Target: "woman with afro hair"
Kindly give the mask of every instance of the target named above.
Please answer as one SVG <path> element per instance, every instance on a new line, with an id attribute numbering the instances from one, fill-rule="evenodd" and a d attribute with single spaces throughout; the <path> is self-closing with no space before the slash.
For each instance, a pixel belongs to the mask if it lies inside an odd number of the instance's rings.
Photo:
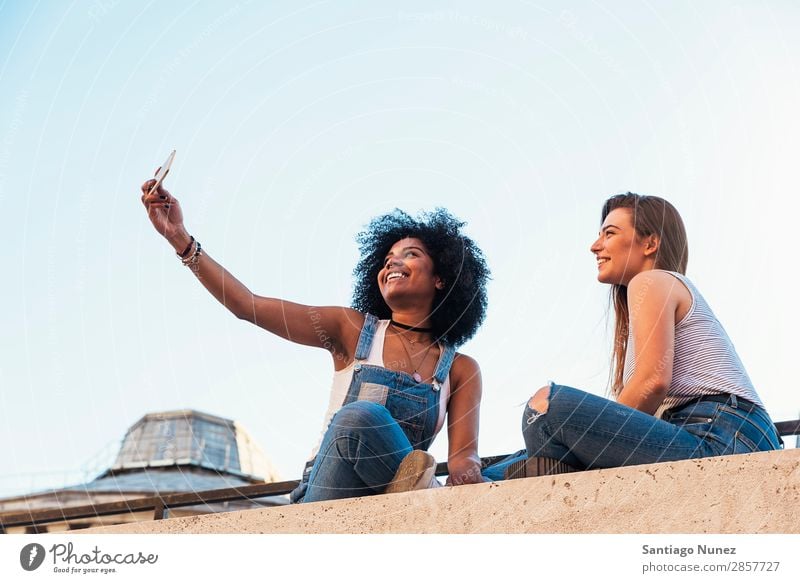
<path id="1" fill-rule="evenodd" d="M 439 485 L 434 476 L 435 462 L 426 451 L 447 419 L 448 431 L 448 485 L 482 482 L 477 446 L 481 378 L 479 366 L 473 359 L 454 350 L 473 336 L 485 317 L 488 269 L 480 249 L 460 231 L 464 224 L 442 209 L 414 218 L 399 210 L 373 219 L 357 239 L 362 257 L 354 270 L 355 284 L 352 307 L 313 307 L 254 294 L 207 254 L 185 228 L 180 203 L 160 185 L 152 193 L 153 179 L 142 185 L 142 199 L 154 228 L 170 243 L 184 264 L 190 268 L 205 288 L 233 314 L 290 341 L 329 350 L 335 370 L 329 404 L 319 444 L 314 448 L 304 470 L 301 484 L 292 494 L 292 502 L 308 502 L 401 491 Z"/>

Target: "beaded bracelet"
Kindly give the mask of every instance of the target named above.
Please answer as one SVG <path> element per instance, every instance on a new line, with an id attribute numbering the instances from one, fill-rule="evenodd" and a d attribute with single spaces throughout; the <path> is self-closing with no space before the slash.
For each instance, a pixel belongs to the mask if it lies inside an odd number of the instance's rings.
<path id="1" fill-rule="evenodd" d="M 200 278 L 199 271 L 199 262 L 202 251 L 201 244 L 197 241 L 193 239 L 190 249 L 185 257 L 181 258 L 182 265 L 189 267 L 196 277 Z"/>
<path id="2" fill-rule="evenodd" d="M 190 241 L 189 243 L 182 253 L 177 253 L 176 251 L 176 255 L 180 258 L 183 259 L 187 257 L 195 241 L 194 237 L 190 235 Z"/>

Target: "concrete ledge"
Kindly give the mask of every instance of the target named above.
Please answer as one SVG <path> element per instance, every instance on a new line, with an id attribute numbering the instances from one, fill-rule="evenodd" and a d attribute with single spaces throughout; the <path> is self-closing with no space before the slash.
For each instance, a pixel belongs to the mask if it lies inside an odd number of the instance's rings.
<path id="1" fill-rule="evenodd" d="M 800 449 L 627 467 L 414 492 L 146 522 L 84 530 L 80 533 L 541 533 L 800 533 Z"/>

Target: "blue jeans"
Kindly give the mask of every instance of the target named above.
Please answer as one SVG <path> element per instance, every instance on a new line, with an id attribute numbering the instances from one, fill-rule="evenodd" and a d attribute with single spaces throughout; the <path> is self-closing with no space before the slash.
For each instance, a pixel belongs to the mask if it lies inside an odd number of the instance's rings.
<path id="1" fill-rule="evenodd" d="M 546 412 L 540 413 L 527 406 L 523 415 L 522 428 L 526 449 L 519 452 L 484 470 L 483 475 L 492 480 L 502 479 L 504 468 L 517 460 L 538 456 L 558 459 L 578 469 L 607 468 L 722 455 L 780 449 L 782 444 L 773 423 L 764 409 L 749 402 L 728 395 L 725 403 L 709 400 L 692 402 L 668 411 L 661 419 L 607 399 L 572 388 L 553 384 L 550 389 L 549 404 Z"/>
<path id="2" fill-rule="evenodd" d="M 361 496 L 382 493 L 395 474 L 403 458 L 412 451 L 411 443 L 401 427 L 384 406 L 368 401 L 357 401 L 344 406 L 335 414 L 323 440 L 309 479 L 303 502 L 308 502 Z"/>
<path id="3" fill-rule="evenodd" d="M 587 469 L 624 466 L 776 449 L 780 448 L 780 439 L 766 411 L 748 402 L 729 397 L 727 403 L 705 400 L 693 402 L 671 410 L 661 419 L 617 403 L 570 387 L 551 385 L 548 410 L 541 414 L 527 406 L 523 418 L 522 429 L 528 456 L 541 456 L 559 459 L 576 468 Z"/>

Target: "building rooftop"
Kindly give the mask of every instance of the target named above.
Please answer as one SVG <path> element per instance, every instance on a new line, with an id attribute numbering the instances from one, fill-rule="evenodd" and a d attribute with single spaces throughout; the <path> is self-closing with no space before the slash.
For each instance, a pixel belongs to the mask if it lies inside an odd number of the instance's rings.
<path id="1" fill-rule="evenodd" d="M 239 487 L 266 482 L 280 481 L 280 477 L 261 449 L 243 428 L 235 421 L 192 410 L 180 410 L 146 414 L 127 430 L 113 465 L 87 483 L 0 499 L 0 517 L 4 514 L 66 508 L 129 500 L 156 495 L 178 494 Z M 287 496 L 266 496 L 257 499 L 184 507 L 175 510 L 175 514 L 184 515 L 288 504 Z M 96 520 L 67 521 L 56 528 L 71 529 L 114 523 L 114 518 Z M 115 522 L 127 522 L 152 519 L 151 514 L 121 515 Z"/>
<path id="2" fill-rule="evenodd" d="M 123 470 L 190 465 L 264 481 L 275 481 L 279 479 L 277 473 L 260 448 L 240 425 L 232 420 L 192 410 L 180 410 L 145 415 L 128 429 L 119 452 L 108 473 L 116 473 Z"/>

